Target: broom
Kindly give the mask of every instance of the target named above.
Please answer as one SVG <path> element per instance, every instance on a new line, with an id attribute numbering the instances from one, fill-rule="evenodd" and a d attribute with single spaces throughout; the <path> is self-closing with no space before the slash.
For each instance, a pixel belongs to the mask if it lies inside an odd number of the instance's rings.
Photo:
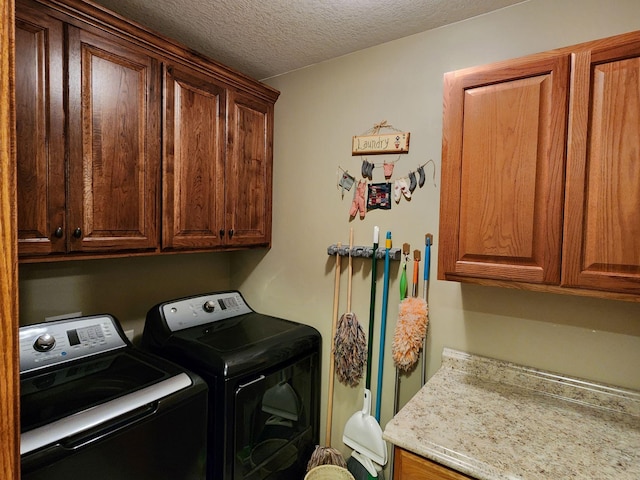
<path id="1" fill-rule="evenodd" d="M 329 372 L 328 402 L 327 411 L 327 420 L 325 440 L 325 447 L 317 445 L 307 465 L 307 472 L 320 465 L 336 465 L 346 469 L 346 463 L 344 458 L 340 451 L 331 447 L 331 437 L 333 402 L 334 379 L 334 357 L 333 346 L 332 344 L 330 349 Z M 336 260 L 336 269 L 334 287 L 332 330 L 331 339 L 335 334 L 337 322 L 339 303 L 339 296 L 340 276 L 341 262 L 340 253 L 341 243 L 337 243 Z"/>

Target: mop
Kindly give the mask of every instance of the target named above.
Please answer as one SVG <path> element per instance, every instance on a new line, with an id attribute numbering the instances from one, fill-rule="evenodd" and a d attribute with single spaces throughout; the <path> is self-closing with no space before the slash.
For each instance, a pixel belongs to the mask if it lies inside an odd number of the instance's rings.
<path id="1" fill-rule="evenodd" d="M 334 372 L 334 356 L 333 349 L 330 349 L 329 370 L 328 404 L 327 409 L 327 420 L 325 442 L 325 447 L 317 445 L 307 465 L 307 472 L 320 465 L 335 465 L 346 469 L 346 463 L 340 451 L 331 447 L 332 414 L 333 410 Z M 340 270 L 341 264 L 340 251 L 341 243 L 338 241 L 336 255 L 336 268 L 334 286 L 333 317 L 332 320 L 332 339 L 335 334 L 338 316 L 339 300 Z"/>
<path id="2" fill-rule="evenodd" d="M 335 370 L 339 381 L 345 385 L 353 387 L 358 385 L 363 375 L 367 345 L 364 332 L 351 308 L 352 286 L 352 257 L 351 252 L 353 248 L 353 227 L 350 231 L 349 250 L 348 279 L 347 312 L 341 316 L 337 328 L 334 339 L 335 351 L 334 359 L 335 365 Z"/>

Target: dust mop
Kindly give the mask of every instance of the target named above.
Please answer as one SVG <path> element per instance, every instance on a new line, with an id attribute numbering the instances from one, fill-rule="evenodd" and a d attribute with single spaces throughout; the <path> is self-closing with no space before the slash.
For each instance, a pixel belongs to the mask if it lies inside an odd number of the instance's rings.
<path id="1" fill-rule="evenodd" d="M 347 312 L 341 316 L 337 328 L 334 339 L 334 355 L 335 369 L 338 380 L 345 385 L 353 387 L 358 385 L 362 377 L 365 363 L 366 347 L 367 343 L 365 337 L 364 332 L 351 308 L 352 288 L 352 270 L 353 228 L 350 229 L 349 250 L 348 277 Z"/>
<path id="2" fill-rule="evenodd" d="M 420 256 L 420 250 L 414 250 L 414 264 L 412 290 L 412 296 L 406 298 L 400 303 L 398 316 L 392 348 L 392 356 L 397 369 L 405 371 L 411 370 L 417 363 L 426 333 L 428 318 L 428 307 L 424 298 L 417 297 L 418 291 L 418 276 Z"/>
<path id="3" fill-rule="evenodd" d="M 347 462 L 347 467 L 356 480 L 365 480 L 375 478 L 382 479 L 382 474 L 373 462 L 383 466 L 387 463 L 387 446 L 382 437 L 382 430 L 379 424 L 371 414 L 371 361 L 372 357 L 374 324 L 377 274 L 376 272 L 379 231 L 378 226 L 374 227 L 373 241 L 371 290 L 366 373 L 363 408 L 357 412 L 348 420 L 344 430 L 343 442 L 354 450 Z"/>

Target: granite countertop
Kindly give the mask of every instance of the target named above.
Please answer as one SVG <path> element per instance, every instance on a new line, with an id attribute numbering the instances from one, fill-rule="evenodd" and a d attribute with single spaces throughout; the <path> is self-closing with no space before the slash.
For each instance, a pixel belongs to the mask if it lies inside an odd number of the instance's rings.
<path id="1" fill-rule="evenodd" d="M 640 480 L 640 392 L 590 382 L 445 348 L 440 369 L 385 427 L 383 438 L 397 446 L 481 480 L 595 479 Z"/>

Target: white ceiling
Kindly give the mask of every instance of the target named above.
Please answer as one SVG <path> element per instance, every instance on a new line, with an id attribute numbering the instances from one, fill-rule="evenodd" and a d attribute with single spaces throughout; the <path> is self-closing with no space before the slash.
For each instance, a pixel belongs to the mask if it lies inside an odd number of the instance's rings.
<path id="1" fill-rule="evenodd" d="M 518 3 L 524 0 L 94 0 L 100 4 L 126 17 L 176 40 L 224 64 L 257 79 L 264 79 L 420 32 L 456 22 Z"/>

